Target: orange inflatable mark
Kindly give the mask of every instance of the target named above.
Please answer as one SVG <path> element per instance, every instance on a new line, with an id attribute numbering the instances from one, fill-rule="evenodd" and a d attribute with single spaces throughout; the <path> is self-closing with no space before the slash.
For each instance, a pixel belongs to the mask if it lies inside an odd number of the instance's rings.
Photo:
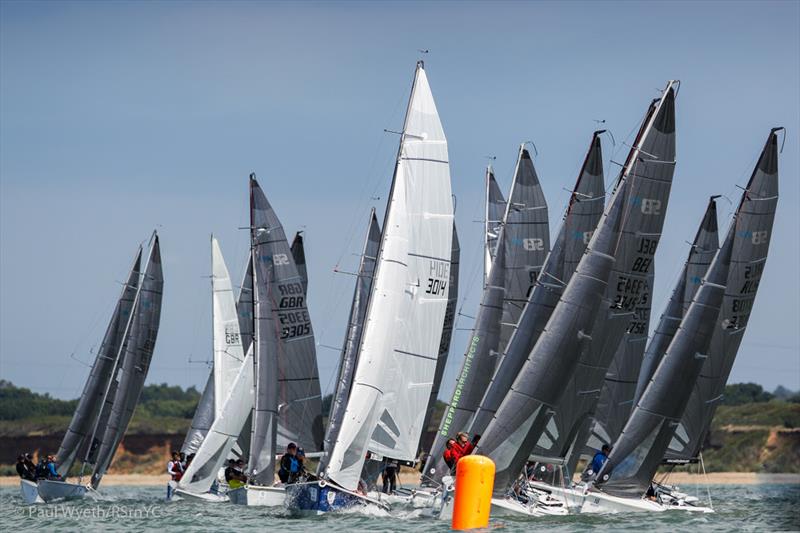
<path id="1" fill-rule="evenodd" d="M 488 526 L 495 472 L 495 463 L 487 457 L 478 455 L 469 455 L 460 459 L 457 463 L 453 512 L 451 526 L 453 530 L 464 530 L 480 528 L 484 528 Z"/>

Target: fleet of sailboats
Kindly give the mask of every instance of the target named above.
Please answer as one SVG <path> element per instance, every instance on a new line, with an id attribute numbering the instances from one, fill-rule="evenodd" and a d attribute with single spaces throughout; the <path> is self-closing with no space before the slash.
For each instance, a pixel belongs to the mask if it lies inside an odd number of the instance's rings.
<path id="1" fill-rule="evenodd" d="M 422 60 L 416 64 L 383 222 L 370 210 L 329 410 L 325 427 L 314 333 L 307 303 L 309 281 L 302 231 L 289 243 L 280 220 L 254 175 L 249 176 L 250 252 L 238 295 L 215 237 L 211 237 L 212 367 L 181 451 L 194 458 L 179 481 L 170 483 L 167 496 L 244 505 L 285 506 L 298 513 L 326 513 L 368 503 L 387 508 L 415 500 L 439 518 L 452 512 L 453 473 L 442 457 L 448 440 L 463 430 L 480 437 L 475 452 L 492 458 L 496 466 L 492 509 L 523 516 L 624 511 L 714 511 L 661 478 L 660 467 L 702 462 L 701 450 L 746 329 L 766 263 L 778 197 L 778 134 L 782 128 L 771 130 L 721 244 L 718 228 L 716 195 L 710 199 L 669 300 L 651 335 L 650 328 L 656 255 L 662 236 L 676 164 L 676 98 L 681 83 L 671 80 L 649 105 L 609 195 L 605 189 L 601 129 L 593 133 L 554 240 L 550 240 L 548 208 L 527 142 L 519 145 L 509 194 L 505 199 L 490 164 L 485 170 L 485 213 L 482 232 L 483 291 L 452 392 L 432 441 L 423 437 L 435 410 L 449 354 L 458 303 L 460 247 L 455 225 L 447 142 Z M 22 497 L 29 503 L 81 497 L 98 488 L 123 438 L 144 385 L 158 333 L 163 285 L 159 239 L 154 231 L 146 257 L 139 247 L 59 452 L 58 474 L 78 477 L 77 483 L 58 480 L 21 481 Z M 413 465 L 423 461 L 421 488 L 387 497 L 369 490 L 374 477 L 389 463 Z M 320 460 L 316 471 L 295 484 L 275 483 L 276 458 L 290 441 Z M 219 473 L 230 459 L 246 461 L 246 485 L 228 489 Z M 612 448 L 602 467 L 578 472 L 580 463 L 605 444 Z"/>

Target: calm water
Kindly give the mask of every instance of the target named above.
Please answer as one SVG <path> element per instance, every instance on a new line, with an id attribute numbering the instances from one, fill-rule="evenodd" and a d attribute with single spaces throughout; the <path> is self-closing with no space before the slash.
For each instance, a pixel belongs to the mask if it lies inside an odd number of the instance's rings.
<path id="1" fill-rule="evenodd" d="M 90 499 L 60 504 L 24 506 L 16 488 L 0 488 L 0 529 L 7 531 L 34 529 L 71 531 L 75 529 L 141 531 L 240 531 L 247 528 L 266 528 L 273 531 L 304 532 L 314 529 L 326 532 L 444 532 L 449 530 L 448 524 L 420 518 L 413 512 L 394 513 L 390 515 L 377 509 L 306 519 L 291 518 L 282 511 L 240 507 L 227 504 L 200 504 L 185 502 L 164 502 L 164 491 L 151 487 L 105 487 L 101 502 Z M 492 519 L 491 528 L 511 532 L 544 529 L 551 531 L 582 531 L 588 529 L 651 531 L 800 531 L 800 485 L 764 485 L 732 486 L 710 486 L 717 513 L 712 515 L 694 515 L 686 513 L 637 514 L 596 516 L 575 516 L 522 520 Z M 686 487 L 689 491 L 705 493 L 705 487 Z"/>

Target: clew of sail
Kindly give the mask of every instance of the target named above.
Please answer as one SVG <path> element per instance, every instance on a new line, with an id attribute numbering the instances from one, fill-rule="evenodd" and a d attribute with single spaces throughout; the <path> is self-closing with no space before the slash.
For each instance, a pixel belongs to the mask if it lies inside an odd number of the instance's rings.
<path id="1" fill-rule="evenodd" d="M 368 450 L 402 460 L 411 460 L 415 457 L 433 381 L 447 305 L 453 228 L 453 211 L 446 141 L 422 63 L 418 62 L 399 149 L 387 210 L 375 274 L 351 392 L 339 434 L 331 452 L 326 475 L 342 487 L 352 490 L 356 488 Z"/>

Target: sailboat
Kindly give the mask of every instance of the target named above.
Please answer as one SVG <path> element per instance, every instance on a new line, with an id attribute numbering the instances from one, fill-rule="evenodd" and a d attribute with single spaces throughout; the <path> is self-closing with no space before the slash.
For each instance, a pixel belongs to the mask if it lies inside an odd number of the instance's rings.
<path id="1" fill-rule="evenodd" d="M 301 275 L 280 221 L 252 173 L 250 179 L 250 200 L 252 260 L 254 401 L 252 406 L 247 485 L 228 491 L 229 500 L 234 504 L 271 506 L 282 505 L 284 498 L 284 487 L 275 485 L 275 462 L 279 447 L 293 442 L 311 454 L 322 450 L 324 434 L 322 424 L 321 396 L 313 331 L 306 303 L 306 278 Z"/>
<path id="2" fill-rule="evenodd" d="M 66 479 L 77 460 L 82 461 L 78 483 L 55 480 L 40 480 L 36 483 L 21 479 L 22 496 L 26 503 L 49 502 L 60 499 L 81 498 L 89 491 L 97 488 L 126 430 L 143 385 L 154 349 L 159 325 L 163 282 L 158 235 L 154 232 L 144 272 L 141 271 L 142 248 L 137 251 L 133 264 L 118 300 L 75 411 L 57 454 L 59 475 Z M 94 470 L 90 486 L 82 485 L 81 480 L 87 468 L 92 466 Z"/>
<path id="3" fill-rule="evenodd" d="M 240 332 L 239 318 L 231 280 L 217 240 L 212 235 L 211 246 L 212 279 L 212 341 L 214 357 L 211 384 L 213 388 L 213 421 L 198 447 L 192 453 L 196 455 L 175 488 L 175 493 L 181 496 L 208 501 L 227 501 L 227 495 L 209 492 L 217 479 L 217 473 L 231 453 L 253 405 L 253 363 L 252 348 L 245 353 Z"/>
<path id="4" fill-rule="evenodd" d="M 368 453 L 376 459 L 390 458 L 401 461 L 413 461 L 416 456 L 440 350 L 448 301 L 453 230 L 453 205 L 451 193 L 447 145 L 422 61 L 417 66 L 401 137 L 372 283 L 351 386 L 341 423 L 318 482 L 287 485 L 286 505 L 292 511 L 322 513 L 372 501 L 359 491 L 361 475 Z"/>
<path id="5" fill-rule="evenodd" d="M 451 398 L 447 405 L 423 471 L 422 485 L 440 486 L 443 478 L 450 470 L 442 459 L 447 440 L 468 427 L 503 353 L 509 335 L 513 338 L 524 302 L 530 299 L 550 248 L 547 205 L 529 152 L 523 143 L 519 149 L 508 203 L 504 201 L 490 165 L 486 171 L 486 195 L 485 254 L 487 264 L 482 299 Z"/>

